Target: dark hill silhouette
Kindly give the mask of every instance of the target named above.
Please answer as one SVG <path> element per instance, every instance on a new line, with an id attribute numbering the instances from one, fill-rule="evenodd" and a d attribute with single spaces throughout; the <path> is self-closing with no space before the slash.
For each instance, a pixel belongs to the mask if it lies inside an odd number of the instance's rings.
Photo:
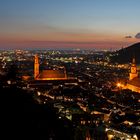
<path id="1" fill-rule="evenodd" d="M 132 62 L 132 58 L 135 57 L 136 59 L 136 63 L 139 64 L 140 64 L 140 42 L 136 43 L 126 48 L 124 48 L 114 53 L 115 56 L 111 57 L 111 62 L 116 62 L 124 64 L 125 63 L 131 63 Z"/>

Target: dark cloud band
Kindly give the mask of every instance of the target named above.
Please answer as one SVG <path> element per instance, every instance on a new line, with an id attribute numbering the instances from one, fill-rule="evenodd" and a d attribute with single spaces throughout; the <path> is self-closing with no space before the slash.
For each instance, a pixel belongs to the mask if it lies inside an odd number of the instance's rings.
<path id="1" fill-rule="evenodd" d="M 135 36 L 135 38 L 140 39 L 140 33 L 137 33 Z"/>
<path id="2" fill-rule="evenodd" d="M 124 37 L 127 38 L 128 38 L 128 39 L 133 37 L 129 35 Z"/>

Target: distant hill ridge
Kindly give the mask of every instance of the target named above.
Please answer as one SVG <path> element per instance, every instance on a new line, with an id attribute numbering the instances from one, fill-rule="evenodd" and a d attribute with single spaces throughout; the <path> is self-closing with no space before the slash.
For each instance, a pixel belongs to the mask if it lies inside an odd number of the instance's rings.
<path id="1" fill-rule="evenodd" d="M 114 53 L 115 54 L 111 57 L 110 58 L 111 62 L 114 62 L 112 63 L 116 62 L 124 64 L 124 63 L 128 63 L 132 62 L 132 58 L 135 57 L 136 59 L 136 63 L 139 64 L 140 64 L 140 42 L 136 43 L 128 47 L 124 48 L 121 49 Z"/>

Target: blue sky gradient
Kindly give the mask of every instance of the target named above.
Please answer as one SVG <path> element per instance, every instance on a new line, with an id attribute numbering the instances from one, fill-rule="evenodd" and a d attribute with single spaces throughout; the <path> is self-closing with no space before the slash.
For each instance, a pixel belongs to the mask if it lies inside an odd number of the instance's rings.
<path id="1" fill-rule="evenodd" d="M 46 43 L 46 47 L 49 47 L 47 41 L 55 42 L 53 46 L 57 46 L 56 42 L 64 42 L 63 43 L 63 47 L 80 47 L 75 45 L 78 45 L 73 42 L 85 43 L 82 47 L 86 47 L 86 43 L 92 42 L 94 44 L 89 47 L 118 47 L 140 41 L 134 37 L 140 30 L 140 17 L 139 19 L 140 11 L 140 7 L 139 9 L 140 1 L 138 0 L 0 0 L 0 47 L 5 46 L 10 47 L 10 43 L 13 44 L 11 47 L 16 46 L 23 47 L 24 45 L 28 48 L 28 43 L 35 42 L 33 41 L 41 42 L 39 45 Z M 73 46 L 67 45 L 67 42 L 72 42 Z M 132 38 L 126 39 L 125 36 L 132 36 Z M 58 43 L 58 46 L 62 43 Z M 42 46 L 45 47 L 45 45 Z"/>

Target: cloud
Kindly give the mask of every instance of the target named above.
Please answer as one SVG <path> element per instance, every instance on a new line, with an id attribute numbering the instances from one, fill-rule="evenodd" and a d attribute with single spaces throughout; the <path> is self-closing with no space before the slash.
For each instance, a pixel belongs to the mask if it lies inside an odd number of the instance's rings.
<path id="1" fill-rule="evenodd" d="M 128 35 L 124 37 L 128 39 L 132 38 L 132 36 Z"/>
<path id="2" fill-rule="evenodd" d="M 136 39 L 140 39 L 140 33 L 137 33 L 135 36 Z"/>

